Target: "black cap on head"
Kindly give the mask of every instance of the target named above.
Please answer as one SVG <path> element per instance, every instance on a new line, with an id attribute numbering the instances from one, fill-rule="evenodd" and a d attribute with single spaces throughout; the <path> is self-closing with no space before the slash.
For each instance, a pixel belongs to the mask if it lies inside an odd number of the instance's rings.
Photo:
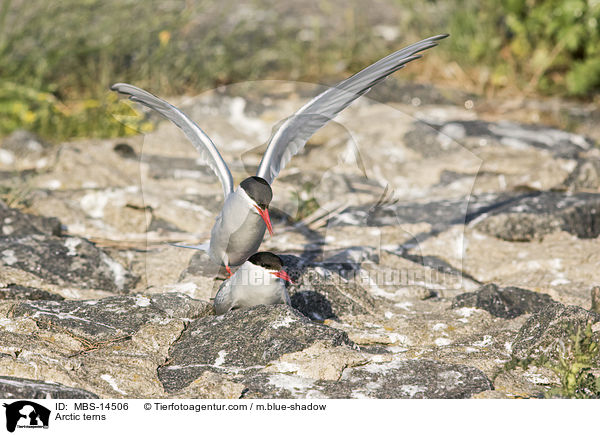
<path id="1" fill-rule="evenodd" d="M 259 252 L 249 257 L 248 261 L 255 265 L 260 266 L 268 270 L 275 271 L 279 271 L 283 268 L 283 264 L 280 258 L 276 255 L 270 252 Z"/>
<path id="2" fill-rule="evenodd" d="M 255 176 L 251 176 L 242 181 L 240 185 L 252 200 L 254 200 L 261 209 L 266 209 L 269 205 L 272 199 L 272 190 L 268 182 L 262 178 Z"/>

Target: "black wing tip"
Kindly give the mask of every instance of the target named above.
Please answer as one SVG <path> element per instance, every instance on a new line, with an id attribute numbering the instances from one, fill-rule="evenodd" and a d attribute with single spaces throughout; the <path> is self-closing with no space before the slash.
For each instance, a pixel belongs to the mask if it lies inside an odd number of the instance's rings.
<path id="1" fill-rule="evenodd" d="M 405 58 L 403 61 L 403 63 L 398 66 L 400 66 L 404 67 L 407 63 L 411 62 L 411 61 L 419 59 L 423 57 L 423 54 L 414 54 L 410 56 Z"/>
<path id="2" fill-rule="evenodd" d="M 432 42 L 436 41 L 436 42 L 444 39 L 450 36 L 450 34 L 448 33 L 442 33 L 444 34 L 440 34 L 433 36 L 432 36 L 421 41 L 422 42 Z"/>
<path id="3" fill-rule="evenodd" d="M 123 95 L 127 96 L 132 101 L 137 102 L 148 105 L 147 104 L 142 97 L 147 96 L 158 98 L 149 92 L 130 84 L 124 83 L 116 83 L 110 86 L 111 90 Z"/>
<path id="4" fill-rule="evenodd" d="M 119 83 L 121 82 L 117 83 L 116 83 L 110 86 L 110 90 L 120 93 L 125 94 L 129 94 L 128 92 L 124 91 L 123 87 L 126 86 L 131 86 L 125 83 Z"/>

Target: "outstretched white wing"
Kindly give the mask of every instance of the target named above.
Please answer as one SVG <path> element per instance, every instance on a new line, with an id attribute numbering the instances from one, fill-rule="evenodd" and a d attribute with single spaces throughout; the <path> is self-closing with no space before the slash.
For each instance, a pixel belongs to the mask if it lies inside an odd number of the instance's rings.
<path id="1" fill-rule="evenodd" d="M 233 191 L 233 179 L 227 165 L 211 140 L 197 124 L 181 111 L 172 105 L 148 92 L 132 85 L 123 83 L 118 83 L 111 86 L 112 90 L 129 96 L 130 100 L 140 103 L 158 112 L 166 118 L 170 120 L 182 130 L 200 154 L 201 158 L 214 172 L 221 181 L 225 197 Z"/>
<path id="2" fill-rule="evenodd" d="M 264 178 L 267 182 L 271 183 L 291 158 L 303 148 L 309 138 L 318 130 L 359 97 L 369 91 L 371 87 L 377 84 L 409 62 L 422 57 L 416 54 L 435 46 L 437 41 L 449 36 L 444 34 L 431 37 L 411 45 L 380 60 L 317 96 L 309 102 L 284 122 L 271 138 L 268 146 L 257 171 L 257 176 Z"/>

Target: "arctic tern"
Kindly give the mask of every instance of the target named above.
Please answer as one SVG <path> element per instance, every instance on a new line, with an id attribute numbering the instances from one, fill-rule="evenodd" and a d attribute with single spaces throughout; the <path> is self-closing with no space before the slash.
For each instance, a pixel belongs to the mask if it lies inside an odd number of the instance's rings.
<path id="1" fill-rule="evenodd" d="M 283 263 L 277 255 L 269 252 L 257 252 L 241 265 L 232 276 L 221 285 L 214 299 L 214 306 L 217 316 L 233 309 L 246 308 L 258 305 L 283 304 L 291 305 L 290 297 L 285 286 L 285 281 L 292 282 L 288 274 L 283 269 Z"/>
<path id="2" fill-rule="evenodd" d="M 389 55 L 323 92 L 311 100 L 290 117 L 285 120 L 271 138 L 257 170 L 256 176 L 247 177 L 235 190 L 231 172 L 213 142 L 196 123 L 176 107 L 146 91 L 129 84 L 121 83 L 114 84 L 110 89 L 129 96 L 130 100 L 140 103 L 158 112 L 181 129 L 200 154 L 202 161 L 210 167 L 221 181 L 224 197 L 224 205 L 213 226 L 209 245 L 179 246 L 197 249 L 207 250 L 211 259 L 218 264 L 224 265 L 231 277 L 231 267 L 242 264 L 258 250 L 267 228 L 272 236 L 272 227 L 268 210 L 272 197 L 271 184 L 290 159 L 302 149 L 311 136 L 350 104 L 388 76 L 421 56 L 417 54 L 436 45 L 438 41 L 449 36 L 444 34 L 425 39 Z"/>

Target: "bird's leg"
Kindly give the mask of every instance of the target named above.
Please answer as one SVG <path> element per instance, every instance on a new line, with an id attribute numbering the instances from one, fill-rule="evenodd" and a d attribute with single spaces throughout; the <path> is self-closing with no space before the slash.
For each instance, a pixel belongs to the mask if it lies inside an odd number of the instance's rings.
<path id="1" fill-rule="evenodd" d="M 232 273 L 230 267 L 227 265 L 225 266 L 227 273 L 228 271 L 229 277 L 228 277 L 229 279 L 232 275 Z"/>

